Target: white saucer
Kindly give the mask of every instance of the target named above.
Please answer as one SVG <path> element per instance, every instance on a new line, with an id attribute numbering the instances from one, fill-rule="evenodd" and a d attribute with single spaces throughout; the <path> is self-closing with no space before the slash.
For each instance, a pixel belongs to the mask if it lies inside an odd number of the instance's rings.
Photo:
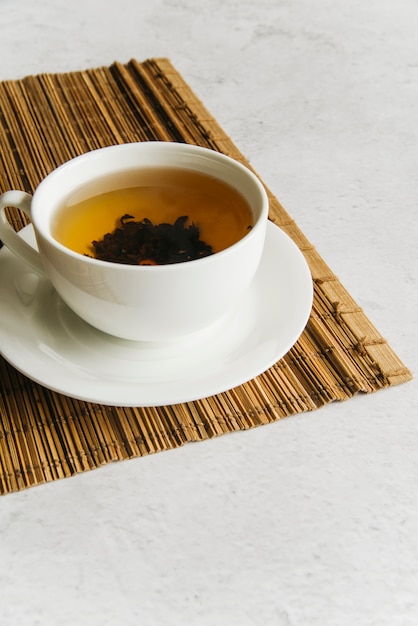
<path id="1" fill-rule="evenodd" d="M 269 221 L 265 248 L 260 267 L 254 281 L 234 310 L 224 319 L 211 328 L 175 342 L 155 343 L 134 342 L 115 338 L 91 327 L 74 314 L 62 301 L 46 278 L 40 278 L 3 246 L 0 251 L 0 353 L 17 369 L 41 385 L 74 398 L 102 404 L 124 406 L 154 406 L 186 402 L 216 394 L 244 383 L 265 371 L 283 356 L 297 340 L 305 327 L 311 310 L 313 294 L 311 274 L 302 254 L 294 242 L 280 229 Z M 21 236 L 35 246 L 33 228 L 29 225 L 20 231 Z"/>

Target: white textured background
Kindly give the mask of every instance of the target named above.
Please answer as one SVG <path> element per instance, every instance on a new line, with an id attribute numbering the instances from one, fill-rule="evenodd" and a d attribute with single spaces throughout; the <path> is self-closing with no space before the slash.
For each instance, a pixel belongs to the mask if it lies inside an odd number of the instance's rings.
<path id="1" fill-rule="evenodd" d="M 418 622 L 418 394 L 416 381 L 264 427 L 105 468 L 0 499 L 0 626 L 180 626 L 416 626 Z M 415 321 L 417 308 L 418 2 L 413 0 L 120 0 L 114 2 L 93 0 L 0 0 L 0 80 L 17 79 L 31 73 L 68 71 L 157 56 L 168 57 L 262 177 L 406 364 L 415 372 L 418 343 Z"/>

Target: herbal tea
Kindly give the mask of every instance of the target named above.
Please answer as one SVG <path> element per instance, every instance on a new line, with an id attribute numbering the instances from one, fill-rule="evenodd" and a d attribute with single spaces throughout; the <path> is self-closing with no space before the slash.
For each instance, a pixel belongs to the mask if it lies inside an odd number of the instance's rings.
<path id="1" fill-rule="evenodd" d="M 52 231 L 55 238 L 65 246 L 81 254 L 112 261 L 126 263 L 162 264 L 189 260 L 220 251 L 234 244 L 246 235 L 253 224 L 252 210 L 245 198 L 228 184 L 214 177 L 192 170 L 156 167 L 127 172 L 112 178 L 107 177 L 96 181 L 93 186 L 80 189 L 69 197 L 58 213 Z M 177 237 L 177 256 L 152 256 L 147 246 L 144 260 L 132 254 L 123 258 L 100 256 L 100 250 L 117 243 L 119 252 L 127 248 L 127 237 L 147 237 L 147 241 L 154 239 L 154 247 L 161 249 L 161 241 L 155 239 L 163 233 L 172 242 Z M 193 252 L 188 251 L 191 245 Z"/>

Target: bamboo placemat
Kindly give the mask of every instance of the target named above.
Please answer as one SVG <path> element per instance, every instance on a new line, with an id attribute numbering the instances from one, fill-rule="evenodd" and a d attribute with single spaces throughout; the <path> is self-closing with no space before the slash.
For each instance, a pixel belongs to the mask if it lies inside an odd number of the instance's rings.
<path id="1" fill-rule="evenodd" d="M 312 273 L 315 293 L 312 314 L 302 337 L 286 356 L 261 376 L 231 391 L 198 401 L 179 405 L 150 408 L 130 408 L 103 406 L 73 399 L 48 390 L 20 374 L 0 357 L 0 493 L 8 493 L 89 470 L 112 461 L 136 457 L 272 422 L 289 415 L 316 409 L 332 401 L 349 399 L 359 392 L 369 393 L 409 380 L 413 377 L 270 191 L 270 218 L 293 238 L 305 255 Z M 208 147 L 223 152 L 249 166 L 247 161 L 167 59 L 151 59 L 142 63 L 132 60 L 128 63 L 64 74 L 45 74 L 0 83 L 0 191 L 12 188 L 33 192 L 43 177 L 64 161 L 92 149 L 119 143 L 154 140 L 180 141 Z M 19 211 L 11 210 L 11 218 L 16 230 L 28 223 Z"/>

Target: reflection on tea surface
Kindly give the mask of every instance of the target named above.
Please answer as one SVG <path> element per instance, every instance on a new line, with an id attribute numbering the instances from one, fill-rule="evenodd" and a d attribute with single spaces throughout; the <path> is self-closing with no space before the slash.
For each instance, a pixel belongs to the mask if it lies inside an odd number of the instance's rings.
<path id="1" fill-rule="evenodd" d="M 243 196 L 229 185 L 211 176 L 190 170 L 175 168 L 145 168 L 132 172 L 125 172 L 121 175 L 100 179 L 88 187 L 80 189 L 69 197 L 58 213 L 53 226 L 53 235 L 60 243 L 79 253 L 94 256 L 96 252 L 91 242 L 103 239 L 104 235 L 112 232 L 120 226 L 121 216 L 128 215 L 136 222 L 150 220 L 155 226 L 162 223 L 175 224 L 181 217 L 187 217 L 187 224 L 193 224 L 198 228 L 200 239 L 210 246 L 213 252 L 218 252 L 232 245 L 245 236 L 253 224 L 251 208 Z"/>

